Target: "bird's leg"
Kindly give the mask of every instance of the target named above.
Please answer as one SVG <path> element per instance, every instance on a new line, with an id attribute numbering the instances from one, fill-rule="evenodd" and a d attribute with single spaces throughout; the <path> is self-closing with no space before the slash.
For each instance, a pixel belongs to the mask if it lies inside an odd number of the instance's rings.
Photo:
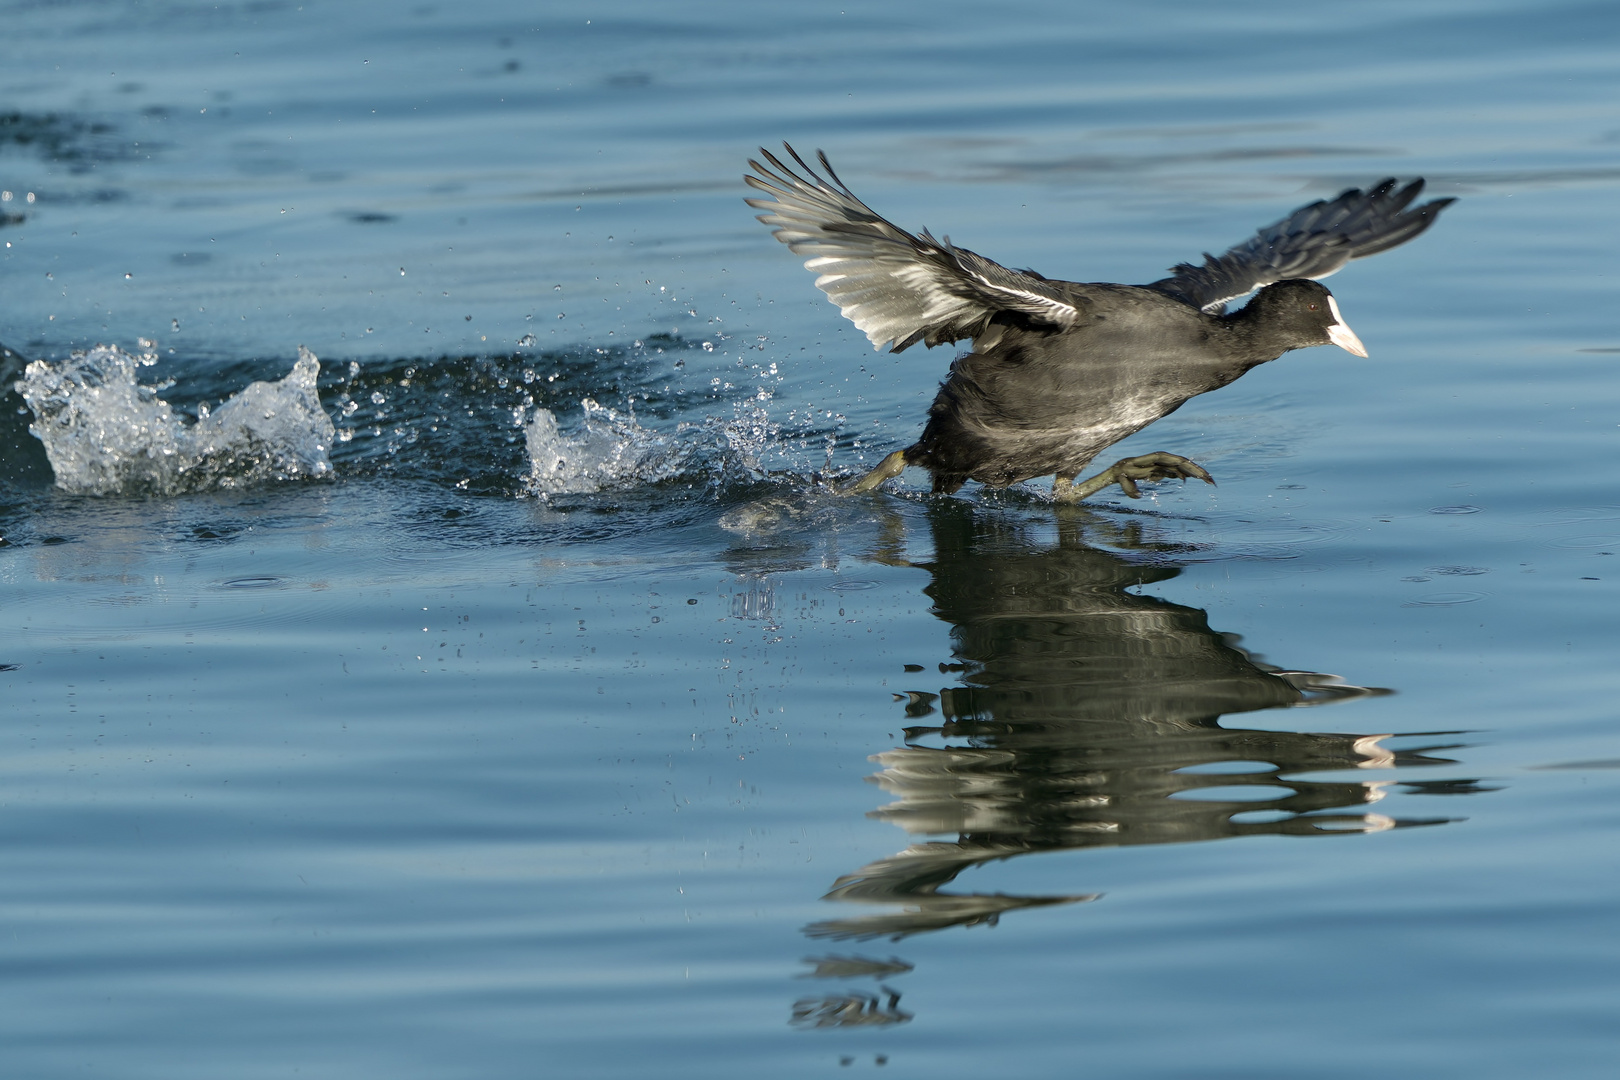
<path id="1" fill-rule="evenodd" d="M 1214 481 L 1206 470 L 1185 457 L 1164 452 L 1154 453 L 1123 459 L 1094 476 L 1077 484 L 1072 479 L 1059 476 L 1054 479 L 1053 497 L 1056 502 L 1077 502 L 1117 483 L 1127 497 L 1140 498 L 1137 481 L 1151 481 L 1173 478 L 1198 478 L 1212 485 Z"/>
<path id="2" fill-rule="evenodd" d="M 901 450 L 889 454 L 873 469 L 855 483 L 843 489 L 840 493 L 846 495 L 868 492 L 875 489 L 885 481 L 901 474 L 906 467 L 905 452 Z"/>

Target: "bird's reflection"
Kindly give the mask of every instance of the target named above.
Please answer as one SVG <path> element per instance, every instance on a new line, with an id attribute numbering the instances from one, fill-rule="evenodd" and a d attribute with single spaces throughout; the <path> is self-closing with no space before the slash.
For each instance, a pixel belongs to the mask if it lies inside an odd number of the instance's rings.
<path id="1" fill-rule="evenodd" d="M 1033 541 L 1019 524 L 961 503 L 943 503 L 929 511 L 934 548 L 927 591 L 937 615 L 952 625 L 954 661 L 940 668 L 958 672 L 959 686 L 896 695 L 908 718 L 938 722 L 908 727 L 905 745 L 875 756 L 881 770 L 871 779 L 895 800 L 871 814 L 919 838 L 904 850 L 841 877 L 826 899 L 883 906 L 881 910 L 813 923 L 804 932 L 819 940 L 893 939 L 952 926 L 992 923 L 1007 910 L 1096 899 L 1096 893 L 1028 896 L 940 891 L 964 871 L 981 863 L 1034 852 L 1105 846 L 1201 841 L 1260 834 L 1323 835 L 1438 823 L 1438 819 L 1397 819 L 1371 810 L 1389 784 L 1387 769 L 1451 763 L 1431 755 L 1445 746 L 1389 750 L 1384 736 L 1222 727 L 1222 715 L 1307 705 L 1386 692 L 1344 684 L 1331 675 L 1274 669 L 1209 627 L 1205 612 L 1128 590 L 1180 574 L 1171 551 L 1130 534 L 1107 535 L 1108 551 L 1086 541 L 1109 523 L 1080 509 L 1064 517 L 1055 543 Z M 1379 769 L 1367 779 L 1343 778 L 1346 770 Z M 1469 781 L 1452 782 L 1448 792 L 1477 791 Z"/>

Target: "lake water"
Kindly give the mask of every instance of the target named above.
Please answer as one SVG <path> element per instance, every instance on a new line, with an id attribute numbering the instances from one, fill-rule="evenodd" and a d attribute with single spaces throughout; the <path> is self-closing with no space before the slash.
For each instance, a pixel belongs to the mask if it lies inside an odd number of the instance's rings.
<path id="1" fill-rule="evenodd" d="M 1614 291 L 1620 163 L 1620 11 L 1610 4 L 1408 0 L 1354 4 L 665 4 L 85 3 L 0 2 L 0 326 L 6 394 L 0 428 L 0 1040 L 14 1077 L 794 1077 L 844 1074 L 1156 1078 L 1611 1077 L 1620 1045 L 1620 477 L 1620 337 Z M 1064 279 L 1142 282 L 1342 187 L 1413 175 L 1460 201 L 1421 239 L 1340 272 L 1331 287 L 1372 357 L 1305 349 L 1183 408 L 1120 448 L 1187 453 L 1219 480 L 1055 508 L 1042 484 L 934 498 L 916 470 L 879 496 L 839 499 L 825 488 L 913 439 L 951 350 L 874 354 L 742 203 L 745 158 L 784 139 L 826 152 L 879 213 Z"/>

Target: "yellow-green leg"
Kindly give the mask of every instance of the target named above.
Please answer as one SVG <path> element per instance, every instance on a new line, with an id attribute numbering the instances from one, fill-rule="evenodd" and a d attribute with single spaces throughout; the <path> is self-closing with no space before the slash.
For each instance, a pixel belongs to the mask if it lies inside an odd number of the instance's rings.
<path id="1" fill-rule="evenodd" d="M 906 466 L 904 451 L 895 451 L 887 456 L 872 470 L 853 484 L 843 489 L 840 494 L 855 494 L 867 492 L 875 489 L 887 480 L 900 475 Z"/>
<path id="2" fill-rule="evenodd" d="M 1077 502 L 1117 483 L 1126 496 L 1140 498 L 1137 482 L 1176 478 L 1196 478 L 1213 485 L 1214 481 L 1206 470 L 1185 457 L 1164 452 L 1154 453 L 1123 459 L 1092 477 L 1077 484 L 1072 477 L 1057 476 L 1054 480 L 1053 497 L 1056 502 Z"/>

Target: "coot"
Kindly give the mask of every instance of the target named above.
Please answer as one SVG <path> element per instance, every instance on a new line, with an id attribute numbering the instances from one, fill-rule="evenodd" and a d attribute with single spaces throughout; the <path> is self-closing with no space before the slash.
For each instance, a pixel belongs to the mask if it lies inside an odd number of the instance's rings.
<path id="1" fill-rule="evenodd" d="M 1160 452 L 1125 459 L 1079 484 L 1074 479 L 1100 451 L 1173 411 L 1191 397 L 1216 389 L 1292 349 L 1332 343 L 1360 357 L 1368 355 L 1326 288 L 1316 282 L 1349 262 L 1396 246 L 1422 233 L 1453 198 L 1436 199 L 1414 207 L 1423 179 L 1400 186 L 1392 179 L 1302 207 L 1218 257 L 1205 254 L 1203 265 L 1178 264 L 1166 278 L 1141 286 L 1051 280 L 1029 270 L 1013 271 L 926 231 L 913 236 L 877 215 L 853 194 L 818 151 L 825 179 L 784 143 L 800 173 L 764 149 L 745 182 L 772 197 L 746 200 L 817 276 L 816 284 L 879 350 L 972 339 L 972 352 L 954 361 L 917 443 L 891 454 L 846 492 L 870 491 L 911 464 L 930 470 L 934 492 L 953 493 L 969 479 L 997 488 L 1050 473 L 1058 501 L 1077 501 L 1116 483 L 1134 499 L 1139 481 L 1194 477 L 1214 483 L 1204 468 L 1179 455 Z M 1243 308 L 1228 314 L 1226 304 L 1260 288 Z"/>

